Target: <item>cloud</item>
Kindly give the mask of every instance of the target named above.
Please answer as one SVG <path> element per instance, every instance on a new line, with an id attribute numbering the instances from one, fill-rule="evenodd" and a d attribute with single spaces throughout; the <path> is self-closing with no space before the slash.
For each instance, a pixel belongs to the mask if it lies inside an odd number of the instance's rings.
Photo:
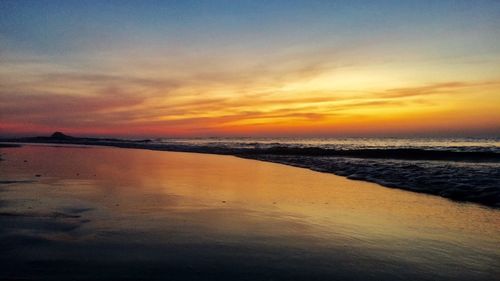
<path id="1" fill-rule="evenodd" d="M 98 120 L 99 114 L 113 111 L 122 108 L 130 108 L 138 105 L 144 100 L 142 97 L 129 94 L 117 88 L 110 88 L 105 90 L 106 94 L 85 96 L 78 96 L 54 94 L 22 94 L 17 92 L 11 93 L 1 93 L 0 100 L 0 111 L 3 118 L 9 120 L 45 123 L 50 122 L 54 122 L 58 124 L 70 124 L 74 125 L 91 120 L 98 122 L 106 122 L 106 120 Z"/>
<path id="2" fill-rule="evenodd" d="M 492 81 L 470 82 L 464 82 L 452 81 L 454 82 L 438 83 L 421 86 L 404 88 L 400 88 L 390 89 L 383 92 L 379 92 L 374 95 L 383 98 L 400 98 L 431 95 L 455 92 L 458 90 L 465 89 L 481 87 L 490 86 L 496 86 L 500 85 L 500 81 Z"/>
<path id="3" fill-rule="evenodd" d="M 222 132 L 227 133 L 231 130 L 269 130 L 296 126 L 325 127 L 340 123 L 356 123 L 360 120 L 376 119 L 383 115 L 392 118 L 430 108 L 434 111 L 442 110 L 443 99 L 451 99 L 458 93 L 466 94 L 484 89 L 499 88 L 500 82 L 493 80 L 475 82 L 455 81 L 402 88 L 390 88 L 374 91 L 352 88 L 343 90 L 332 83 L 329 88 L 312 86 L 308 88 L 292 87 L 309 81 L 342 68 L 335 66 L 335 54 L 322 59 L 321 55 L 292 54 L 274 57 L 268 61 L 261 60 L 240 65 L 215 65 L 186 66 L 173 69 L 160 62 L 158 67 L 146 70 L 134 67 L 134 58 L 128 64 L 113 67 L 111 72 L 101 69 L 91 70 L 68 66 L 47 65 L 39 61 L 10 62 L 15 68 L 0 67 L 0 116 L 4 123 L 3 130 L 22 131 L 22 127 L 33 129 L 60 128 L 96 132 L 122 133 L 127 130 L 159 134 L 194 132 Z"/>

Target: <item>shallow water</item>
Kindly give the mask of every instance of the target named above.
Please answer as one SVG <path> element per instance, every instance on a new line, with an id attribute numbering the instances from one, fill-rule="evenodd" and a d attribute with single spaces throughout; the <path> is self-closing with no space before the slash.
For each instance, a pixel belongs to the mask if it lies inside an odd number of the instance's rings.
<path id="1" fill-rule="evenodd" d="M 376 184 L 354 181 L 333 175 L 276 164 L 225 156 L 111 148 L 26 146 L 1 149 L 0 175 L 0 279 L 59 280 L 159 279 L 180 280 L 495 280 L 500 274 L 500 211 L 474 204 L 456 203 L 442 198 L 381 187 Z"/>
<path id="2" fill-rule="evenodd" d="M 454 200 L 478 203 L 493 207 L 500 208 L 500 140 L 495 138 L 299 138 L 203 138 L 199 139 L 162 139 L 145 144 L 145 148 L 155 146 L 159 149 L 179 151 L 189 151 L 241 155 L 245 157 L 307 168 L 317 171 L 327 172 L 355 179 L 367 181 L 390 187 L 437 195 Z"/>

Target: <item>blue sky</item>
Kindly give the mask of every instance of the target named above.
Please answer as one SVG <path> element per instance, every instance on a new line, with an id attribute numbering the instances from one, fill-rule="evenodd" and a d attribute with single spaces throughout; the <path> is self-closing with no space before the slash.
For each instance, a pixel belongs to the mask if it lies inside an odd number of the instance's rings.
<path id="1" fill-rule="evenodd" d="M 245 43 L 264 48 L 278 48 L 291 44 L 329 46 L 342 45 L 347 41 L 364 42 L 381 37 L 395 42 L 399 38 L 408 40 L 414 38 L 424 45 L 430 40 L 439 41 L 459 37 L 474 39 L 461 53 L 484 51 L 498 51 L 499 36 L 493 36 L 500 21 L 500 3 L 496 1 L 1 1 L 1 33 L 3 41 L 7 41 L 8 48 L 46 54 L 79 52 L 83 48 L 92 48 L 91 42 L 111 38 L 120 42 L 131 40 L 142 41 L 144 45 L 153 44 L 202 44 L 208 47 L 221 47 Z"/>

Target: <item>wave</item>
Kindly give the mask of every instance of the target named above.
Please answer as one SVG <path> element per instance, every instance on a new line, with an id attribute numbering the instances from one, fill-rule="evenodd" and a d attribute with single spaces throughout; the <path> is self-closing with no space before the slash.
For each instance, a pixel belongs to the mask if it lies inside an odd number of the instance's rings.
<path id="1" fill-rule="evenodd" d="M 313 156 L 331 156 L 344 157 L 367 158 L 392 159 L 419 160 L 437 160 L 460 161 L 500 161 L 500 153 L 481 151 L 453 151 L 410 148 L 367 149 L 353 149 L 349 150 L 327 149 L 316 147 L 310 147 L 302 148 L 279 146 L 269 147 L 271 148 L 240 150 L 240 153 L 277 155 L 290 155 Z"/>

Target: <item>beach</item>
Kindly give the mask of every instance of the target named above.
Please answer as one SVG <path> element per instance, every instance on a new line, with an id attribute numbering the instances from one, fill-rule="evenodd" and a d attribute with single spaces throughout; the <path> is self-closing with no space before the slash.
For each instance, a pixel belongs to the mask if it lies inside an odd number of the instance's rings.
<path id="1" fill-rule="evenodd" d="M 282 1 L 128 1 L 106 0 L 66 1 L 42 0 L 0 0 L 0 281 L 141 281 L 158 280 L 181 281 L 500 281 L 500 38 L 500 1 L 415 0 L 401 1 Z"/>
<path id="2" fill-rule="evenodd" d="M 388 188 L 372 183 L 351 180 L 331 174 L 317 172 L 306 169 L 224 155 L 217 155 L 103 147 L 48 144 L 1 148 L 0 221 L 0 279 L 5 280 L 168 280 L 495 280 L 500 274 L 500 210 L 472 203 L 459 203 L 440 197 Z"/>
<path id="3" fill-rule="evenodd" d="M 500 141 L 496 138 L 485 139 L 479 138 L 346 138 L 298 138 L 203 138 L 181 139 L 128 139 L 75 137 L 66 135 L 60 132 L 56 132 L 50 136 L 29 137 L 23 138 L 0 139 L 4 145 L 16 145 L 24 143 L 55 144 L 97 146 L 109 146 L 113 147 L 226 155 L 232 155 L 243 158 L 283 164 L 342 176 L 351 179 L 372 182 L 388 187 L 435 195 L 461 202 L 473 202 L 500 209 Z"/>

